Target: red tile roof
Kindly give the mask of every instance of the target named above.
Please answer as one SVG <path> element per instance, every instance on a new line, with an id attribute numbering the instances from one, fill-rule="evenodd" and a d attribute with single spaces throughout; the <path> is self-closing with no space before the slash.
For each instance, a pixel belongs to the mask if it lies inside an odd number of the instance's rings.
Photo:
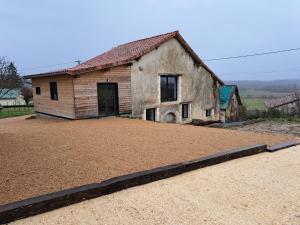
<path id="1" fill-rule="evenodd" d="M 131 42 L 115 47 L 108 51 L 102 54 L 84 62 L 81 64 L 71 68 L 63 70 L 45 73 L 33 75 L 25 76 L 25 78 L 31 78 L 35 77 L 55 75 L 64 74 L 72 74 L 81 73 L 113 67 L 130 63 L 137 59 L 156 48 L 157 48 L 163 43 L 173 38 L 177 39 L 191 56 L 197 63 L 203 66 L 223 85 L 223 81 L 216 76 L 203 62 L 185 41 L 178 31 L 167 33 Z"/>
<path id="2" fill-rule="evenodd" d="M 115 47 L 110 50 L 83 63 L 77 66 L 70 69 L 72 71 L 78 71 L 91 68 L 97 67 L 99 69 L 116 66 L 125 64 L 130 62 L 142 56 L 157 47 L 164 42 L 174 37 L 179 32 L 175 31 L 175 32 L 168 33 L 131 42 Z"/>
<path id="3" fill-rule="evenodd" d="M 265 101 L 265 105 L 266 105 L 268 109 L 276 108 L 277 107 L 288 104 L 294 102 L 299 101 L 300 99 L 300 91 L 292 94 L 281 97 L 269 99 Z"/>

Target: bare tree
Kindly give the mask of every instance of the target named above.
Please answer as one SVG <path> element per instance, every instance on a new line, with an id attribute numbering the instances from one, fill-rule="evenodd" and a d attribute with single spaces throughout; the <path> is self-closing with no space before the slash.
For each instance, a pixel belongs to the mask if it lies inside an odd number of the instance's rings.
<path id="1" fill-rule="evenodd" d="M 295 102 L 296 108 L 296 112 L 300 117 L 300 91 L 295 91 L 295 95 L 296 101 Z"/>
<path id="2" fill-rule="evenodd" d="M 11 91 L 15 89 L 17 89 L 21 88 L 23 84 L 22 79 L 18 73 L 14 63 L 7 60 L 3 57 L 0 57 L 0 98 L 1 98 Z"/>
<path id="3" fill-rule="evenodd" d="M 32 88 L 25 85 L 24 85 L 21 90 L 21 94 L 23 97 L 26 104 L 27 106 L 28 104 L 30 99 L 33 97 Z"/>

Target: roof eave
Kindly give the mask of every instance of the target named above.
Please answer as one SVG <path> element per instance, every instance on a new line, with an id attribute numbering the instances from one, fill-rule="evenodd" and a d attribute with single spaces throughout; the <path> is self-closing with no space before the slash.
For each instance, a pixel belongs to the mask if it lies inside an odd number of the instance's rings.
<path id="1" fill-rule="evenodd" d="M 66 71 L 61 71 L 59 72 L 51 72 L 43 73 L 35 74 L 27 75 L 23 76 L 23 79 L 29 79 L 43 77 L 53 76 L 64 75 L 69 75 L 71 74 Z"/>

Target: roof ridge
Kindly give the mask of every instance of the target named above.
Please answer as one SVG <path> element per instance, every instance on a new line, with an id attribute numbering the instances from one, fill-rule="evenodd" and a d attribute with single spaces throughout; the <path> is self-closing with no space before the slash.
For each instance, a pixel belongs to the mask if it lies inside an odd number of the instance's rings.
<path id="1" fill-rule="evenodd" d="M 237 85 L 235 84 L 224 84 L 220 86 L 233 86 L 237 87 Z"/>
<path id="2" fill-rule="evenodd" d="M 122 44 L 118 45 L 115 47 L 114 48 L 120 47 L 125 45 L 141 41 L 149 39 L 155 38 L 166 35 L 174 34 L 178 34 L 179 32 L 178 30 L 174 30 L 176 31 L 169 32 L 162 34 L 157 35 L 149 37 L 143 38 L 136 40 L 132 41 Z"/>
<path id="3" fill-rule="evenodd" d="M 81 63 L 82 66 L 82 64 L 85 65 L 89 65 L 90 62 L 91 64 L 93 60 L 98 57 L 105 54 L 110 51 L 116 48 L 120 47 L 133 43 L 146 40 L 149 39 L 150 39 L 166 35 L 174 34 L 174 36 L 180 32 L 177 30 L 174 31 L 166 33 L 153 36 L 140 39 L 129 42 L 123 44 L 117 45 L 118 46 L 112 48 L 112 49 L 106 51 L 101 54 L 91 58 Z M 71 68 L 77 67 L 75 66 Z"/>

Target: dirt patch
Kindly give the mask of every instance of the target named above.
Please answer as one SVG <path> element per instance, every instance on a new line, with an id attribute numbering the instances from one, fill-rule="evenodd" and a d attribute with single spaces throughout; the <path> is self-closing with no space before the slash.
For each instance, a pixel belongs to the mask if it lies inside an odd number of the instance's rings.
<path id="1" fill-rule="evenodd" d="M 242 126 L 240 127 L 236 127 L 230 128 L 234 130 L 245 131 L 250 131 L 260 133 L 265 133 L 284 134 L 293 135 L 297 137 L 300 137 L 300 123 L 286 122 L 263 121 L 263 122 L 256 123 Z"/>
<path id="2" fill-rule="evenodd" d="M 85 184 L 99 182 L 112 177 L 188 160 L 221 151 L 256 144 L 275 144 L 292 138 L 280 135 L 260 134 L 212 128 L 199 127 L 188 125 L 165 124 L 136 120 L 116 118 L 111 119 L 70 121 L 42 118 L 26 121 L 24 116 L 18 118 L 4 119 L 0 121 L 0 141 L 1 145 L 0 154 L 1 161 L 0 168 L 0 204 L 11 202 L 38 195 L 61 190 Z"/>

